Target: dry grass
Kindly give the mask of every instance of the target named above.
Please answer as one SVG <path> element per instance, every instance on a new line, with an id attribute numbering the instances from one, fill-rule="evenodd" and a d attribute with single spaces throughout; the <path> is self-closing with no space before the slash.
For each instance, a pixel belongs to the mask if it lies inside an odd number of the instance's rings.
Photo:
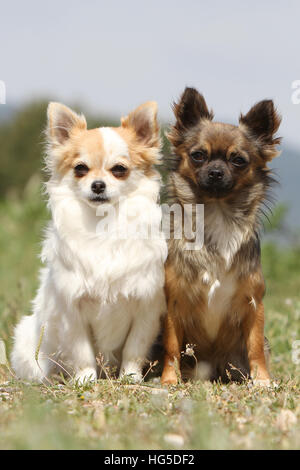
<path id="1" fill-rule="evenodd" d="M 0 429 L 2 449 L 68 449 L 72 448 L 93 449 L 166 449 L 173 448 L 196 449 L 296 449 L 300 446 L 299 436 L 300 426 L 299 383 L 294 379 L 284 381 L 269 389 L 262 389 L 249 383 L 238 385 L 233 383 L 228 385 L 205 383 L 189 383 L 167 389 L 160 387 L 156 380 L 139 385 L 135 385 L 118 381 L 101 380 L 96 384 L 79 387 L 70 383 L 58 383 L 50 387 L 32 385 L 12 380 L 9 372 L 2 367 L 1 372 L 0 399 Z"/>

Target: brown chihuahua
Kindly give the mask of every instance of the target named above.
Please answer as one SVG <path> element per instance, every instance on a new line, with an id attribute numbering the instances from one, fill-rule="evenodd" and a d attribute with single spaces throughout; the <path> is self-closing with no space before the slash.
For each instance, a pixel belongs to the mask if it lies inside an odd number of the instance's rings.
<path id="1" fill-rule="evenodd" d="M 176 239 L 170 237 L 168 258 L 166 264 L 166 291 L 168 306 L 164 335 L 165 356 L 162 384 L 176 384 L 180 371 L 188 377 L 192 367 L 192 377 L 206 379 L 227 381 L 231 379 L 240 381 L 249 376 L 258 384 L 267 385 L 271 382 L 268 370 L 268 350 L 264 336 L 264 314 L 263 299 L 265 288 L 260 259 L 260 248 L 259 235 L 261 207 L 268 198 L 268 192 L 273 181 L 267 162 L 279 154 L 275 146 L 281 142 L 275 135 L 281 120 L 271 100 L 260 101 L 245 115 L 241 115 L 238 126 L 215 122 L 202 95 L 192 88 L 186 88 L 180 100 L 174 107 L 176 121 L 168 136 L 175 154 L 173 167 L 170 173 L 167 195 L 169 202 L 178 204 L 182 207 L 186 204 L 204 204 L 204 243 L 200 250 L 186 249 L 187 238 Z M 187 345 L 189 353 L 181 356 Z"/>

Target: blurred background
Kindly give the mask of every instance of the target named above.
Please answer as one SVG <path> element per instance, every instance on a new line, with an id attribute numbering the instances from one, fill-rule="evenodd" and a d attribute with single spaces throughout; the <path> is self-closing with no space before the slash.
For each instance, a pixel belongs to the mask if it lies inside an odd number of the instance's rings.
<path id="1" fill-rule="evenodd" d="M 13 327 L 22 314 L 30 312 L 30 302 L 38 285 L 39 253 L 43 230 L 49 217 L 42 189 L 44 179 L 42 157 L 47 104 L 49 100 L 57 100 L 86 114 L 90 127 L 118 123 L 120 118 L 142 102 L 155 99 L 159 106 L 159 119 L 164 128 L 173 122 L 171 103 L 177 99 L 187 85 L 196 87 L 205 97 L 217 120 L 236 124 L 240 113 L 246 113 L 255 102 L 267 98 L 273 99 L 283 118 L 279 133 L 282 137 L 281 156 L 271 162 L 280 184 L 273 190 L 276 201 L 268 218 L 264 222 L 262 257 L 267 288 L 266 303 L 266 332 L 272 347 L 272 369 L 275 376 L 288 381 L 299 376 L 299 367 L 291 357 L 295 341 L 300 339 L 300 220 L 299 197 L 300 157 L 300 105 L 292 103 L 292 83 L 300 78 L 299 48 L 300 44 L 300 2 L 296 0 L 243 0 L 180 1 L 176 0 L 151 1 L 52 0 L 48 2 L 10 0 L 1 3 L 0 54 L 0 91 L 6 90 L 5 103 L 0 105 L 0 336 L 10 350 Z M 22 433 L 21 444 L 7 438 L 8 420 L 3 420 L 3 446 L 43 447 L 49 436 L 41 443 L 34 441 L 45 429 L 42 422 L 36 434 Z M 56 437 L 56 423 L 48 431 Z M 15 429 L 11 426 L 11 435 L 16 436 Z M 74 439 L 66 429 L 67 439 Z M 170 151 L 165 141 L 164 152 Z"/>

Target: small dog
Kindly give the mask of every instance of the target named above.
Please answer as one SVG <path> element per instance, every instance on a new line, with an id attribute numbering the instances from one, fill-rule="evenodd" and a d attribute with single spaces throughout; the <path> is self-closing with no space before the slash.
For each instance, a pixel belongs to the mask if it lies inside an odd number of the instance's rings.
<path id="1" fill-rule="evenodd" d="M 18 377 L 40 382 L 52 373 L 65 371 L 80 382 L 97 379 L 96 354 L 101 353 L 104 363 L 119 369 L 120 376 L 127 375 L 138 381 L 142 379 L 142 368 L 149 350 L 159 332 L 161 315 L 166 311 L 164 291 L 164 263 L 167 256 L 167 245 L 164 236 L 148 238 L 136 237 L 136 227 L 160 226 L 161 210 L 158 204 L 160 177 L 153 165 L 158 162 L 160 155 L 160 142 L 156 102 L 146 102 L 123 119 L 119 128 L 104 127 L 88 130 L 85 118 L 59 103 L 50 103 L 48 109 L 47 147 L 46 166 L 50 173 L 50 178 L 46 186 L 52 215 L 52 220 L 47 230 L 42 252 L 42 259 L 46 265 L 41 271 L 40 287 L 34 302 L 33 314 L 22 318 L 15 330 L 14 343 L 11 359 L 13 367 Z M 99 221 L 105 221 L 113 208 L 116 218 L 110 218 L 110 233 L 98 229 Z M 127 231 L 125 236 L 119 236 L 119 229 Z"/>
<path id="2" fill-rule="evenodd" d="M 204 98 L 194 88 L 186 88 L 180 100 L 174 107 L 176 122 L 168 135 L 175 152 L 173 170 L 170 174 L 168 193 L 170 203 L 185 204 L 204 204 L 204 243 L 200 250 L 186 250 L 187 238 L 169 240 L 169 253 L 166 265 L 166 291 L 168 307 L 164 334 L 165 356 L 162 384 L 176 384 L 181 354 L 189 344 L 185 359 L 189 359 L 185 373 L 189 374 L 188 366 L 193 365 L 193 377 L 214 380 L 240 380 L 249 375 L 259 383 L 268 384 L 270 380 L 264 336 L 264 309 L 262 301 L 265 289 L 260 260 L 260 244 L 258 236 L 261 206 L 268 196 L 268 191 L 273 180 L 267 163 L 278 154 L 276 147 L 281 139 L 273 137 L 280 126 L 280 119 L 271 100 L 262 101 L 253 106 L 245 116 L 241 115 L 238 126 L 213 122 L 213 114 L 208 109 Z"/>

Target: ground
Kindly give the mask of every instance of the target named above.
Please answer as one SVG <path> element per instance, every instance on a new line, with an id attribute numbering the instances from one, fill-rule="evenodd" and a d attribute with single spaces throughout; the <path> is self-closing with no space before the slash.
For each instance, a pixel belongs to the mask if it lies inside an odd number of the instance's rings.
<path id="1" fill-rule="evenodd" d="M 138 385 L 107 379 L 93 385 L 77 386 L 67 381 L 45 386 L 33 385 L 15 380 L 8 367 L 4 365 L 0 366 L 0 449 L 244 449 L 295 449 L 300 447 L 300 416 L 299 359 L 295 341 L 300 340 L 300 287 L 299 250 L 280 252 L 270 245 L 265 245 L 263 252 L 263 263 L 267 286 L 265 301 L 266 313 L 266 332 L 272 348 L 271 370 L 274 381 L 271 388 L 264 389 L 254 386 L 249 381 L 241 385 L 233 384 L 189 383 L 163 389 L 157 379 Z M 39 241 L 47 216 L 43 202 L 36 189 L 37 183 L 33 181 L 28 185 L 23 200 L 14 198 L 0 205 L 0 251 L 1 255 L 0 272 L 0 334 L 9 355 L 13 326 L 19 317 L 30 312 L 30 302 L 37 286 Z M 3 350 L 0 359 L 4 363 Z"/>

